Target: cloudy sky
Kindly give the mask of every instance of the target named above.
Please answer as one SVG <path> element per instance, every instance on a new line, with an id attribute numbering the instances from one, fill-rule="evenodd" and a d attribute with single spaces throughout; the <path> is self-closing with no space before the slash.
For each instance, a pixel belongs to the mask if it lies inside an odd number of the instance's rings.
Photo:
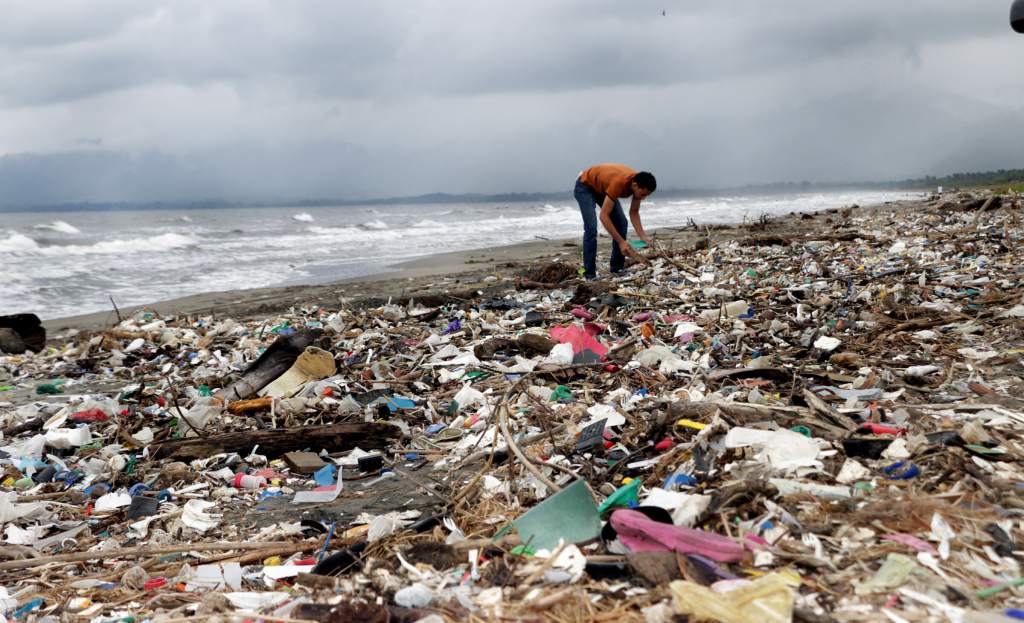
<path id="1" fill-rule="evenodd" d="M 894 178 L 1024 165 L 1024 39 L 1008 26 L 1009 0 L 782 0 L 594 0 L 283 1 L 243 0 L 152 2 L 144 0 L 0 2 L 0 203 L 218 198 L 251 199 L 394 196 L 433 192 L 552 191 L 570 187 L 578 170 L 597 161 L 620 161 L 653 171 L 663 187 L 726 185 L 784 180 L 838 181 Z"/>

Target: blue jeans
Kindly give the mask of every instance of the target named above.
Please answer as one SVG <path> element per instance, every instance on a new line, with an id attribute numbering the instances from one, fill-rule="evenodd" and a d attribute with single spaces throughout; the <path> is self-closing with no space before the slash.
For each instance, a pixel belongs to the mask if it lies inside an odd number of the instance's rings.
<path id="1" fill-rule="evenodd" d="M 603 203 L 605 196 L 584 183 L 578 178 L 574 190 L 574 196 L 580 207 L 584 227 L 583 246 L 583 258 L 585 274 L 585 278 L 592 279 L 596 277 L 596 262 L 598 231 L 598 225 L 599 221 L 597 211 Z M 615 198 L 610 217 L 613 225 L 619 234 L 626 240 L 628 228 L 628 221 L 623 211 L 619 200 Z M 612 238 L 610 269 L 613 274 L 619 272 L 624 268 L 625 258 L 616 242 Z"/>

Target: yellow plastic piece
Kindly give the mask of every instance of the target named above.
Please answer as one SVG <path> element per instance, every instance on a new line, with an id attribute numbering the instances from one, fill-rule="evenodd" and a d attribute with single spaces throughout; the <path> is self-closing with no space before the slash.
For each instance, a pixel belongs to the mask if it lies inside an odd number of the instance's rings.
<path id="1" fill-rule="evenodd" d="M 709 620 L 724 623 L 749 623 L 755 621 L 762 623 L 791 623 L 795 594 L 780 574 L 773 573 L 724 593 L 720 593 L 698 584 L 687 581 L 674 581 L 669 585 L 676 613 L 691 615 L 699 620 Z"/>
<path id="2" fill-rule="evenodd" d="M 681 419 L 676 422 L 676 426 L 681 426 L 689 428 L 696 430 L 701 430 L 705 429 L 707 425 L 702 423 L 687 419 Z"/>
<path id="3" fill-rule="evenodd" d="M 280 556 L 273 556 L 263 560 L 263 566 L 278 566 L 281 564 L 281 560 Z"/>

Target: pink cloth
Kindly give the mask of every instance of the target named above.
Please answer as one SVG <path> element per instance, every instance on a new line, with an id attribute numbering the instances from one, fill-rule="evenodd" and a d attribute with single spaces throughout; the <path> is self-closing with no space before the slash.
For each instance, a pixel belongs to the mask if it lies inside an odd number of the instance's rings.
<path id="1" fill-rule="evenodd" d="M 579 354 L 589 350 L 599 357 L 603 357 L 608 351 L 608 349 L 583 329 L 574 325 L 567 326 L 558 326 L 551 328 L 550 333 L 552 338 L 561 343 L 568 343 L 572 345 L 575 354 Z"/>
<path id="2" fill-rule="evenodd" d="M 718 562 L 735 562 L 744 558 L 744 546 L 728 538 L 714 533 L 654 521 L 638 511 L 624 509 L 615 511 L 611 516 L 610 521 L 620 541 L 633 552 L 674 551 L 686 554 L 697 554 Z"/>

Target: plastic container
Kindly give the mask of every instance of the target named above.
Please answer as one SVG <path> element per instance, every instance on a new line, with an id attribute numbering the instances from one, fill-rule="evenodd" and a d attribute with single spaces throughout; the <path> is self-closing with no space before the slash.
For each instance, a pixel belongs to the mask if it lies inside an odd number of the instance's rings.
<path id="1" fill-rule="evenodd" d="M 233 482 L 234 487 L 242 489 L 258 489 L 267 486 L 268 482 L 266 478 L 259 476 L 255 476 L 239 473 L 235 475 Z"/>

